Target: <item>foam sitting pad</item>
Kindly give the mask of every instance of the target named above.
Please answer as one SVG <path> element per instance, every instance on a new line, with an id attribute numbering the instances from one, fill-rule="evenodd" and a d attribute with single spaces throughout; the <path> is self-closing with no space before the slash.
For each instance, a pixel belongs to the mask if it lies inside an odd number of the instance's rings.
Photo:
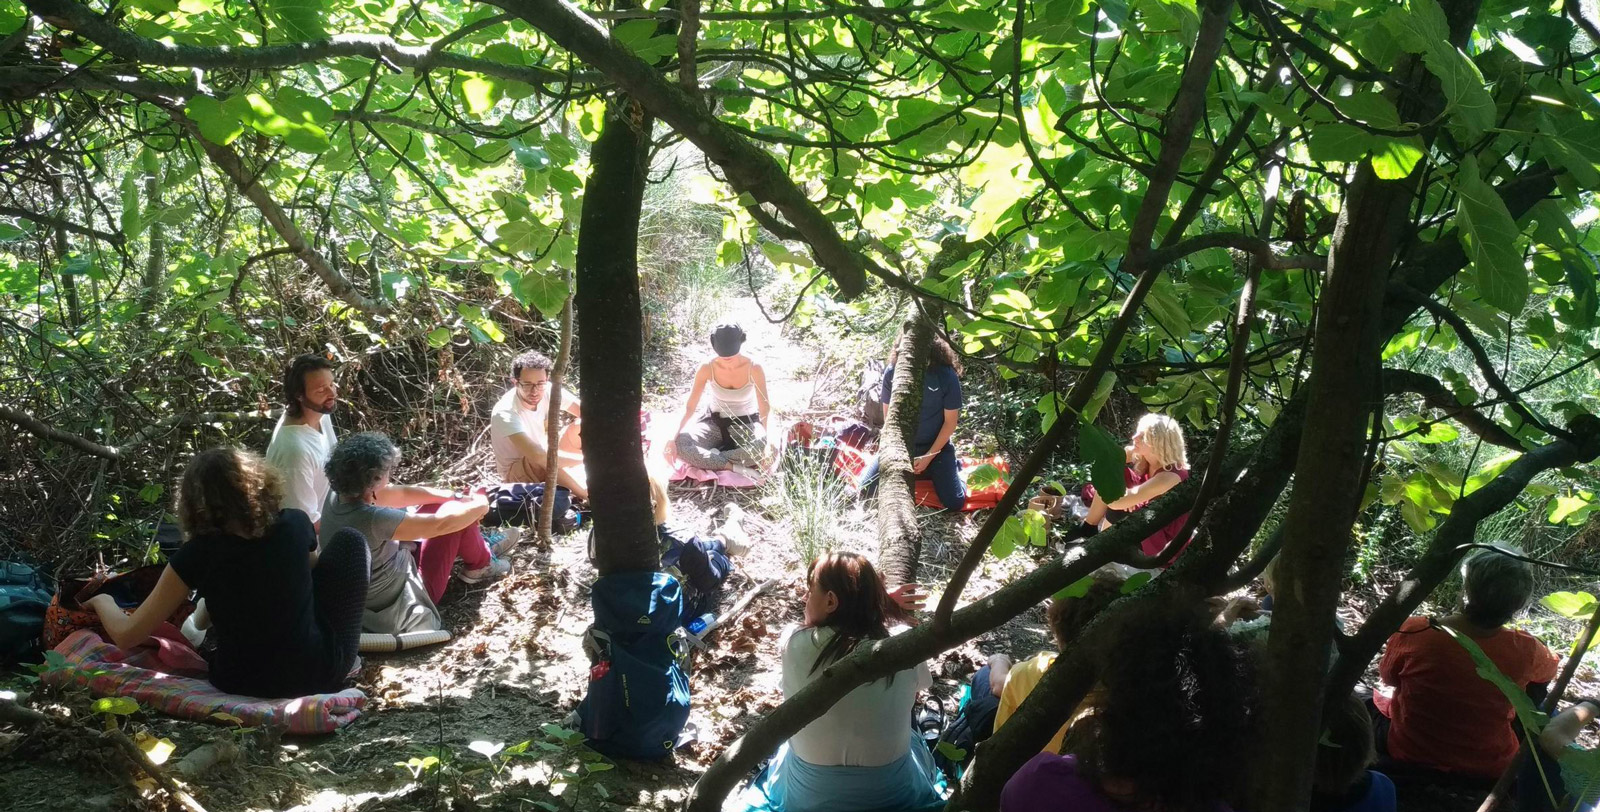
<path id="1" fill-rule="evenodd" d="M 994 483 L 980 490 L 968 489 L 967 498 L 963 512 L 968 512 L 996 507 L 1008 486 L 1005 481 L 997 479 Z M 974 470 L 985 465 L 992 465 L 1004 473 L 1009 473 L 1009 463 L 998 456 L 986 458 L 963 457 L 959 458 L 961 479 L 965 484 Z M 914 498 L 917 505 L 939 509 L 945 508 L 937 495 L 932 481 L 927 479 L 917 479 Z"/>
<path id="2" fill-rule="evenodd" d="M 760 485 L 762 481 L 731 470 L 711 471 L 692 466 L 678 458 L 667 465 L 668 480 L 674 482 L 682 481 L 714 484 L 721 487 L 734 488 L 752 488 Z M 674 415 L 665 414 L 658 417 L 644 412 L 641 416 L 641 433 L 646 454 L 664 447 L 675 439 L 670 433 Z"/>
<path id="3" fill-rule="evenodd" d="M 703 483 L 713 483 L 721 487 L 734 488 L 751 488 L 759 486 L 762 482 L 731 470 L 711 471 L 688 465 L 681 460 L 675 460 L 670 469 L 669 481 L 687 481 Z"/>
<path id="4" fill-rule="evenodd" d="M 433 645 L 449 641 L 452 637 L 451 632 L 444 630 L 427 630 L 394 634 L 378 633 L 363 633 L 360 638 L 358 650 L 364 653 L 382 653 L 407 650 L 427 645 Z"/>
<path id="5" fill-rule="evenodd" d="M 199 721 L 214 720 L 214 714 L 222 713 L 238 719 L 242 726 L 276 728 L 292 734 L 330 733 L 355 721 L 368 700 L 363 692 L 353 688 L 335 693 L 283 699 L 264 699 L 224 693 L 206 681 L 122 663 L 120 651 L 91 630 L 79 630 L 68 637 L 53 649 L 67 660 L 68 666 L 45 671 L 40 679 L 48 685 L 83 687 L 96 697 L 130 697 L 146 707 L 170 716 Z"/>
<path id="6" fill-rule="evenodd" d="M 873 454 L 845 445 L 839 445 L 833 459 L 834 470 L 859 491 L 869 461 L 875 458 Z M 1008 487 L 1006 481 L 998 481 L 980 490 L 968 490 L 967 501 L 963 513 L 995 507 Z M 985 465 L 993 465 L 1004 473 L 1009 473 L 1009 463 L 1001 457 L 977 458 L 963 456 L 959 458 L 961 480 L 966 482 L 974 470 Z M 945 508 L 938 498 L 932 480 L 920 478 L 916 481 L 914 499 L 917 505 L 938 509 Z"/>

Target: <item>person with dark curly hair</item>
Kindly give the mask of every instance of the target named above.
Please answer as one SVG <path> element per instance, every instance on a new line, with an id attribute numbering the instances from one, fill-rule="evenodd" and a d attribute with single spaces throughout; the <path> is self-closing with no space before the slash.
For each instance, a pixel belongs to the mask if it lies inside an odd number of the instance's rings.
<path id="1" fill-rule="evenodd" d="M 338 388 L 334 378 L 333 365 L 323 355 L 306 354 L 294 358 L 285 373 L 283 384 L 284 412 L 275 427 L 265 455 L 266 461 L 280 473 L 284 484 L 284 505 L 305 512 L 314 525 L 319 522 L 323 503 L 328 492 L 328 483 L 322 469 L 337 440 L 330 417 L 337 407 Z"/>
<path id="2" fill-rule="evenodd" d="M 539 351 L 529 350 L 517 356 L 512 365 L 512 387 L 501 396 L 492 409 L 489 430 L 498 474 L 502 482 L 545 482 L 550 441 L 548 431 L 550 375 L 554 362 Z M 557 439 L 557 482 L 578 498 L 586 499 L 588 494 L 581 439 L 581 403 L 575 394 L 563 386 L 561 408 L 574 420 Z"/>
<path id="3" fill-rule="evenodd" d="M 342 528 L 356 528 L 366 537 L 371 551 L 371 588 L 367 597 L 363 627 L 368 633 L 391 634 L 442 629 L 442 619 L 435 605 L 445 591 L 453 565 L 459 557 L 465 567 L 458 577 L 469 584 L 503 576 L 509 572 L 509 563 L 493 557 L 477 525 L 489 506 L 483 493 L 463 494 L 439 487 L 396 485 L 389 480 L 400 459 L 400 452 L 384 434 L 364 431 L 347 437 L 337 445 L 325 468 L 332 490 L 325 504 L 321 535 L 325 539 Z M 416 558 L 401 548 L 400 540 L 422 540 L 419 554 Z M 407 512 L 407 507 L 422 507 L 420 512 Z"/>
<path id="4" fill-rule="evenodd" d="M 753 784 L 745 800 L 752 808 L 781 812 L 833 812 L 837 810 L 922 810 L 943 805 L 932 755 L 911 725 L 912 711 L 919 693 L 932 687 L 932 676 L 926 662 L 855 689 L 790 738 Z M 829 666 L 861 647 L 890 636 L 891 626 L 909 623 L 915 584 L 890 592 L 868 559 L 851 552 L 832 552 L 819 557 L 810 568 L 803 624 L 786 631 L 782 639 L 782 690 L 790 698 Z"/>
<path id="5" fill-rule="evenodd" d="M 1001 812 L 1032 812 L 1049 809 L 1069 809 L 1075 812 L 1225 812 L 1228 800 L 1239 791 L 1250 757 L 1257 719 L 1252 656 L 1200 614 L 1153 606 L 1131 609 L 1104 638 L 1118 644 L 1100 647 L 1093 656 L 1103 691 L 1079 726 L 1086 726 L 1081 737 L 1075 727 L 1071 754 L 1041 753 L 1015 773 L 1002 792 Z"/>
<path id="6" fill-rule="evenodd" d="M 964 404 L 960 376 L 963 368 L 953 348 L 944 338 L 935 336 L 931 344 L 922 382 L 923 390 L 919 415 L 913 438 L 912 469 L 917 478 L 931 480 L 941 505 L 947 510 L 959 512 L 965 508 L 967 497 L 966 487 L 960 476 L 960 463 L 952 439 Z M 879 399 L 887 407 L 892 393 L 893 378 L 898 348 L 895 348 L 884 371 Z M 875 490 L 879 471 L 878 461 L 874 459 L 862 474 L 862 492 L 869 494 Z"/>
<path id="7" fill-rule="evenodd" d="M 206 601 L 215 648 L 209 657 L 209 679 L 217 688 L 231 693 L 268 698 L 296 697 L 335 691 L 345 683 L 355 663 L 368 584 L 369 561 L 366 540 L 352 529 L 331 535 L 321 549 L 309 518 L 297 508 L 280 508 L 283 499 L 279 475 L 256 454 L 225 445 L 195 455 L 187 465 L 178 491 L 177 512 L 186 541 L 173 553 L 154 590 L 130 616 L 120 609 L 111 594 L 99 594 L 87 602 L 97 613 L 113 643 L 127 650 L 139 645 L 178 608 L 193 588 Z"/>

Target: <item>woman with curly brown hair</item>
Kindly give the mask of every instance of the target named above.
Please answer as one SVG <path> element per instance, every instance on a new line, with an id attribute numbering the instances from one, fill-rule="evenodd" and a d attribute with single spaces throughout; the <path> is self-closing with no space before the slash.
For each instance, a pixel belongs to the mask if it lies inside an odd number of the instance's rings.
<path id="1" fill-rule="evenodd" d="M 370 564 L 366 540 L 355 530 L 340 531 L 319 553 L 316 532 L 304 511 L 280 508 L 283 497 L 280 477 L 259 455 L 225 445 L 199 453 L 187 465 L 180 484 L 177 511 L 186 542 L 174 552 L 151 595 L 129 615 L 107 594 L 89 600 L 115 645 L 127 649 L 137 646 L 195 590 L 205 599 L 217 645 L 209 658 L 211 683 L 229 693 L 269 698 L 296 697 L 339 690 L 356 660 Z"/>

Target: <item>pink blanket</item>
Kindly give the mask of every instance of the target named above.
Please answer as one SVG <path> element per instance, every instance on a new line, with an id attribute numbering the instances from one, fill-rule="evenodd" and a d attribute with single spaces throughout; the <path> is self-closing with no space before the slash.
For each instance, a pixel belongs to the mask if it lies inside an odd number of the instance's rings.
<path id="1" fill-rule="evenodd" d="M 208 682 L 124 663 L 122 652 L 90 630 L 80 630 L 67 637 L 54 649 L 68 661 L 68 667 L 46 670 L 40 678 L 50 685 L 86 687 L 94 696 L 122 696 L 134 699 L 142 705 L 171 716 L 200 721 L 210 720 L 219 712 L 237 718 L 242 726 L 281 728 L 292 734 L 329 733 L 357 719 L 368 698 L 356 688 L 334 693 L 287 699 L 260 699 L 221 692 Z"/>
<path id="2" fill-rule="evenodd" d="M 730 470 L 710 471 L 691 466 L 677 459 L 670 468 L 669 481 L 688 481 L 704 483 L 714 483 L 718 486 L 732 488 L 752 488 L 758 486 L 759 482 L 739 473 Z"/>

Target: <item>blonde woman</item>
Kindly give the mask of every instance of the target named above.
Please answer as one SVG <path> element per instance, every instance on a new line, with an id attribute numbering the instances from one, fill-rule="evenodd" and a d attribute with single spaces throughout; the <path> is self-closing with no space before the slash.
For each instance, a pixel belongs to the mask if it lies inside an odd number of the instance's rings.
<path id="1" fill-rule="evenodd" d="M 1183 431 L 1179 423 L 1171 417 L 1152 413 L 1141 417 L 1131 442 L 1125 449 L 1127 465 L 1124 476 L 1126 489 L 1122 497 L 1109 503 L 1102 500 L 1091 484 L 1084 487 L 1084 498 L 1090 507 L 1081 527 L 1069 534 L 1069 538 L 1086 538 L 1145 505 L 1189 478 L 1190 474 Z M 1187 512 L 1141 542 L 1141 551 L 1147 555 L 1159 554 L 1180 531 L 1187 517 Z"/>

